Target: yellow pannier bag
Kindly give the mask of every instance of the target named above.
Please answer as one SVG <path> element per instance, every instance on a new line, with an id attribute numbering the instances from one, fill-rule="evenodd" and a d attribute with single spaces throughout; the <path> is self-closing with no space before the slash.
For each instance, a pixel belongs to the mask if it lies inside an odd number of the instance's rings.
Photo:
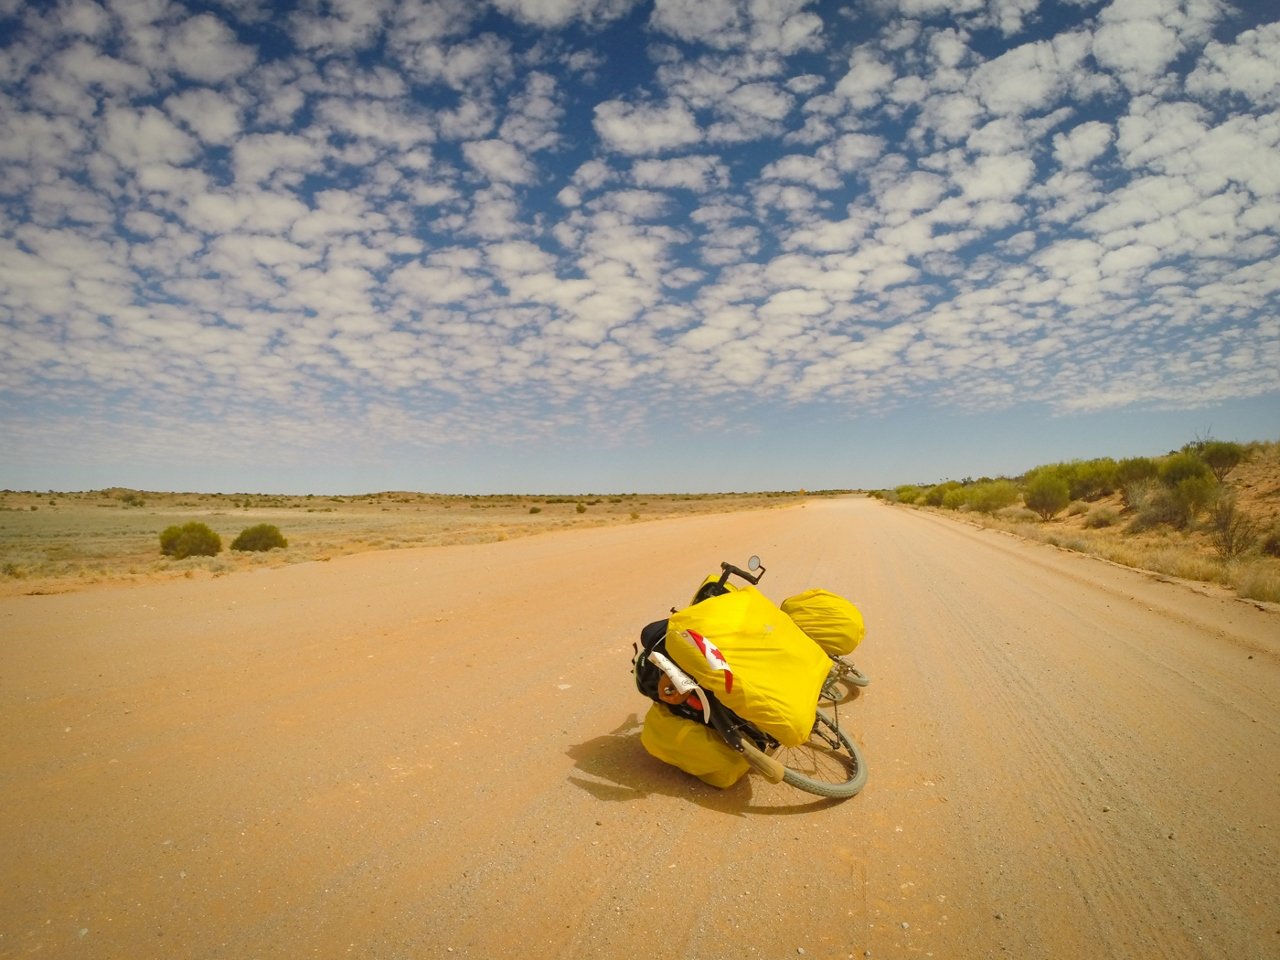
<path id="1" fill-rule="evenodd" d="M 724 788 L 732 786 L 747 772 L 749 765 L 742 755 L 727 745 L 715 730 L 695 720 L 686 719 L 673 714 L 661 704 L 655 702 L 651 705 L 645 719 L 641 734 L 642 745 L 651 755 L 692 775 L 715 787 Z"/>
<path id="2" fill-rule="evenodd" d="M 808 740 L 814 723 L 820 691 L 831 665 L 829 659 L 787 615 L 754 587 L 746 587 L 684 608 L 669 618 L 665 649 L 672 660 L 729 709 L 754 724 L 786 746 L 795 747 Z"/>
<path id="3" fill-rule="evenodd" d="M 852 602 L 838 595 L 822 589 L 812 589 L 783 601 L 781 608 L 813 641 L 833 656 L 849 655 L 861 642 L 865 635 L 865 626 L 860 612 Z"/>

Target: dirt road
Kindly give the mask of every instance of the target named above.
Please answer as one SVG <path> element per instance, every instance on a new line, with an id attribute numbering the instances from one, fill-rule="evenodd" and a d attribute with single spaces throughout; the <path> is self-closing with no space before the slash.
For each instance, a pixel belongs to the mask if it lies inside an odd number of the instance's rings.
<path id="1" fill-rule="evenodd" d="M 1067 553 L 856 498 L 777 510 L 572 532 L 502 543 L 369 554 L 215 580 L 0 600 L 0 957 L 179 958 L 788 958 L 1259 958 L 1280 956 L 1280 615 Z M 709 568 L 758 551 L 770 569 L 761 587 L 776 600 L 817 584 L 853 597 L 865 612 L 869 636 L 855 658 L 873 682 L 840 716 L 863 746 L 871 777 L 863 794 L 835 805 L 751 777 L 721 793 L 647 757 L 637 737 L 646 702 L 632 688 L 627 664 L 639 627 L 684 601 Z"/>

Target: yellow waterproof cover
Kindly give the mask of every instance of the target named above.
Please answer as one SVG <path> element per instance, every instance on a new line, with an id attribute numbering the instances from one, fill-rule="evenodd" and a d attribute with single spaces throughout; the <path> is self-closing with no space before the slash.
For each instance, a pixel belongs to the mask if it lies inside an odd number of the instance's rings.
<path id="1" fill-rule="evenodd" d="M 742 755 L 727 745 L 715 730 L 699 722 L 674 715 L 664 705 L 654 702 L 646 715 L 641 734 L 641 743 L 651 755 L 719 788 L 726 788 L 735 784 L 747 772 L 749 764 Z"/>
<path id="2" fill-rule="evenodd" d="M 852 602 L 838 595 L 822 589 L 812 589 L 783 601 L 781 608 L 812 640 L 833 656 L 849 654 L 858 646 L 865 636 L 865 626 L 860 612 Z"/>
<path id="3" fill-rule="evenodd" d="M 665 648 L 671 659 L 728 708 L 765 731 L 786 746 L 795 747 L 808 740 L 814 722 L 820 690 L 831 666 L 829 658 L 788 616 L 753 586 L 744 588 L 699 602 L 670 616 Z"/>

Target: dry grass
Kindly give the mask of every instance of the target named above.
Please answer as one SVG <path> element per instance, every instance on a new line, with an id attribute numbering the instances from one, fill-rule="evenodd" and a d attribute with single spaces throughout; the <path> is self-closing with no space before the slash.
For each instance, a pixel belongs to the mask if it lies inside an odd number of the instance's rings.
<path id="1" fill-rule="evenodd" d="M 1162 526 L 1139 532 L 1130 530 L 1132 515 L 1118 495 L 1087 504 L 1076 504 L 1054 519 L 1045 523 L 1021 507 L 1010 508 L 994 517 L 973 513 L 962 514 L 967 520 L 1026 538 L 1101 557 L 1119 564 L 1182 579 L 1219 584 L 1234 590 L 1241 598 L 1280 603 L 1280 559 L 1254 551 L 1230 562 L 1219 557 L 1203 519 L 1183 532 Z M 1251 458 L 1227 477 L 1226 484 L 1235 491 L 1239 508 L 1253 521 L 1262 535 L 1280 530 L 1280 443 L 1251 444 Z"/>
<path id="2" fill-rule="evenodd" d="M 140 582 L 163 578 L 219 576 L 242 570 L 326 559 L 359 551 L 497 541 L 564 529 L 639 522 L 678 516 L 783 506 L 801 501 L 803 494 L 646 495 L 549 497 L 535 496 L 450 496 L 395 492 L 358 496 L 284 496 L 157 493 L 114 489 L 80 493 L 0 492 L 0 594 L 61 592 L 101 583 Z M 165 527 L 191 521 L 204 522 L 223 538 L 224 551 L 216 557 L 196 557 L 177 561 L 161 556 L 158 535 Z M 239 532 L 260 522 L 276 525 L 288 540 L 288 548 L 262 553 L 240 553 L 225 549 Z"/>

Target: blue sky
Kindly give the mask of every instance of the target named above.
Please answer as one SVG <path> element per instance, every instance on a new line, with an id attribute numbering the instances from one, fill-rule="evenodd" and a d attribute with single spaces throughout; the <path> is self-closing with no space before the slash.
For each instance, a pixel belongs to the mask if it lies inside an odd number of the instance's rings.
<path id="1" fill-rule="evenodd" d="M 398 489 L 447 492 L 639 492 L 871 487 L 1019 471 L 1054 459 L 1162 453 L 1198 437 L 1280 440 L 1280 14 L 1273 3 L 1188 0 L 1041 3 L 1034 0 L 488 0 L 0 2 L 0 487 L 350 493 Z"/>

